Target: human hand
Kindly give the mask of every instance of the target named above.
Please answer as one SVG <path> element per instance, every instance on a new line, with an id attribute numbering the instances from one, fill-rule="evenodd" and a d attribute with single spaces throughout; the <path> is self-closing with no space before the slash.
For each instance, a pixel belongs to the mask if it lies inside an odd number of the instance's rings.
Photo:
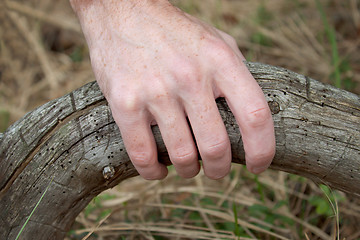
<path id="1" fill-rule="evenodd" d="M 204 172 L 210 178 L 216 179 L 224 177 L 230 171 L 231 159 L 231 147 L 225 127 L 214 100 L 219 97 L 225 98 L 239 125 L 246 154 L 246 163 L 249 170 L 254 173 L 259 173 L 265 170 L 270 164 L 275 152 L 275 141 L 272 117 L 263 93 L 243 62 L 244 58 L 240 52 L 234 39 L 228 35 L 175 8 L 167 0 L 118 1 L 73 0 L 72 5 L 80 20 L 89 48 L 93 70 L 100 87 L 109 103 L 114 119 L 119 127 L 125 145 L 130 158 L 140 175 L 146 179 L 163 179 L 167 174 L 167 168 L 158 162 L 156 146 L 150 124 L 158 124 L 171 160 L 179 175 L 186 178 L 195 176 L 200 170 L 197 151 L 186 117 L 189 119 L 203 163 Z"/>

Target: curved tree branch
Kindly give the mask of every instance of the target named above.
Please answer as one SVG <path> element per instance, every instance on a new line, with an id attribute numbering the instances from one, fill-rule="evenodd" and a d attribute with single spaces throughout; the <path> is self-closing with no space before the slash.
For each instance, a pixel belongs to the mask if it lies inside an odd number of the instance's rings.
<path id="1" fill-rule="evenodd" d="M 96 83 L 92 82 L 67 95 L 46 104 L 29 113 L 9 128 L 0 138 L 0 239 L 14 239 L 17 234 L 52 178 L 53 180 L 48 191 L 23 232 L 24 239 L 62 239 L 81 210 L 99 193 L 118 184 L 122 181 L 138 174 L 129 160 L 117 127 L 113 120 L 108 106 Z M 271 168 L 301 175 L 345 192 L 360 196 L 360 98 L 356 95 L 324 84 L 287 70 L 258 63 L 248 63 L 248 67 L 264 91 L 272 111 L 275 124 L 277 144 L 277 152 Z M 244 164 L 244 153 L 240 134 L 235 120 L 224 100 L 220 99 L 217 103 L 227 129 L 232 146 L 233 162 Z M 159 153 L 159 161 L 169 164 L 169 159 L 158 128 L 154 126 L 153 130 Z"/>

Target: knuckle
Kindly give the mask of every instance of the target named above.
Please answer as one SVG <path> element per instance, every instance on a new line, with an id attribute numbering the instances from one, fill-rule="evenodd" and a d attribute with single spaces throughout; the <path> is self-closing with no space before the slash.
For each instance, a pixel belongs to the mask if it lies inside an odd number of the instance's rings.
<path id="1" fill-rule="evenodd" d="M 227 63 L 230 61 L 235 61 L 236 59 L 236 55 L 233 50 L 224 40 L 220 38 L 215 38 L 217 39 L 212 39 L 208 42 L 209 44 L 208 49 L 209 49 L 208 53 L 210 53 L 213 57 L 213 59 L 218 60 L 220 64 L 221 63 Z"/>
<path id="2" fill-rule="evenodd" d="M 196 159 L 197 155 L 198 154 L 191 150 L 180 149 L 174 154 L 171 157 L 172 162 L 176 165 L 182 167 L 186 167 L 192 165 Z"/>
<path id="3" fill-rule="evenodd" d="M 196 89 L 196 87 L 200 82 L 201 78 L 199 68 L 195 67 L 198 65 L 188 60 L 180 59 L 176 61 L 176 69 L 174 70 L 174 74 L 175 78 L 177 81 L 178 85 L 181 89 L 190 90 Z"/>
<path id="4" fill-rule="evenodd" d="M 154 87 L 150 89 L 148 89 L 148 94 L 146 98 L 147 100 L 147 104 L 158 104 L 162 106 L 166 105 L 170 100 L 171 96 L 169 95 L 171 95 L 165 86 L 161 86 L 157 87 Z"/>
<path id="5" fill-rule="evenodd" d="M 152 154 L 149 152 L 132 152 L 134 153 L 129 153 L 130 158 L 134 165 L 141 168 L 147 168 L 151 167 L 154 163 Z"/>
<path id="6" fill-rule="evenodd" d="M 264 126 L 270 119 L 271 121 L 271 115 L 269 110 L 268 107 L 262 107 L 258 108 L 255 108 L 255 110 L 252 110 L 247 113 L 249 114 L 245 114 L 244 117 L 245 122 L 248 127 L 252 128 L 256 128 Z"/>
<path id="7" fill-rule="evenodd" d="M 228 36 L 227 40 L 228 38 L 229 43 L 233 45 L 234 47 L 238 47 L 237 42 L 234 37 L 233 37 L 229 35 L 226 36 Z"/>
<path id="8" fill-rule="evenodd" d="M 188 78 L 194 75 L 196 75 L 197 72 L 195 67 L 191 60 L 186 59 L 182 58 L 178 58 L 175 62 L 177 67 L 175 71 L 176 71 L 176 74 L 181 75 L 178 77 L 188 77 Z"/>
<path id="9" fill-rule="evenodd" d="M 237 43 L 235 39 L 235 38 L 228 34 L 224 32 L 221 32 L 221 34 L 225 41 L 226 42 L 232 46 L 236 46 L 237 48 Z"/>
<path id="10" fill-rule="evenodd" d="M 226 137 L 218 137 L 218 138 L 208 143 L 202 152 L 202 156 L 206 159 L 217 159 L 223 157 L 225 153 L 229 150 L 230 144 L 229 139 Z"/>
<path id="11" fill-rule="evenodd" d="M 130 90 L 128 91 L 120 91 L 112 90 L 108 98 L 109 102 L 111 102 L 113 106 L 114 106 L 122 112 L 134 112 L 140 110 L 143 104 L 141 103 L 143 102 L 140 94 L 139 94 L 135 91 Z"/>

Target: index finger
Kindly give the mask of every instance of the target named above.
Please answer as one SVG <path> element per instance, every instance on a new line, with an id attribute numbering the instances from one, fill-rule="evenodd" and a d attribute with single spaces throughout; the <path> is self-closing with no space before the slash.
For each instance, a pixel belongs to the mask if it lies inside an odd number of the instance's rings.
<path id="1" fill-rule="evenodd" d="M 263 172 L 270 165 L 275 153 L 275 138 L 274 127 L 271 113 L 264 95 L 260 87 L 239 57 L 236 57 L 232 64 L 228 64 L 222 68 L 218 68 L 218 73 L 216 81 L 218 89 L 226 99 L 228 105 L 235 117 L 239 126 L 244 146 L 247 168 L 252 172 L 257 174 Z"/>

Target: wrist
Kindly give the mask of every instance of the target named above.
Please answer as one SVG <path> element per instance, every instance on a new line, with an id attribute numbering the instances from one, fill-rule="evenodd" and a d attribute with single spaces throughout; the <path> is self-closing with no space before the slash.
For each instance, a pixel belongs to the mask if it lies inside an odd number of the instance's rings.
<path id="1" fill-rule="evenodd" d="M 117 37 L 126 38 L 127 35 L 133 37 L 135 36 L 134 32 L 143 30 L 150 22 L 157 21 L 163 17 L 172 18 L 175 9 L 168 0 L 70 0 L 70 3 L 80 22 L 81 26 L 89 47 L 93 46 L 93 43 L 112 33 L 116 33 Z"/>
<path id="2" fill-rule="evenodd" d="M 173 7 L 169 2 L 169 0 L 69 0 L 71 5 L 81 24 L 84 32 L 87 30 L 88 26 L 102 24 L 109 20 L 112 21 L 117 21 L 121 24 L 120 28 L 128 23 L 127 19 L 128 20 L 141 16 L 145 16 L 160 17 L 169 7 Z"/>
<path id="3" fill-rule="evenodd" d="M 116 0 L 118 1 L 108 0 L 69 0 L 70 4 L 71 4 L 72 8 L 77 15 L 81 15 L 85 13 L 90 9 L 88 8 L 102 8 L 106 9 L 106 8 L 110 9 L 114 9 L 122 11 L 128 11 L 136 8 L 137 7 L 153 7 L 165 3 L 169 4 L 169 0 Z"/>

